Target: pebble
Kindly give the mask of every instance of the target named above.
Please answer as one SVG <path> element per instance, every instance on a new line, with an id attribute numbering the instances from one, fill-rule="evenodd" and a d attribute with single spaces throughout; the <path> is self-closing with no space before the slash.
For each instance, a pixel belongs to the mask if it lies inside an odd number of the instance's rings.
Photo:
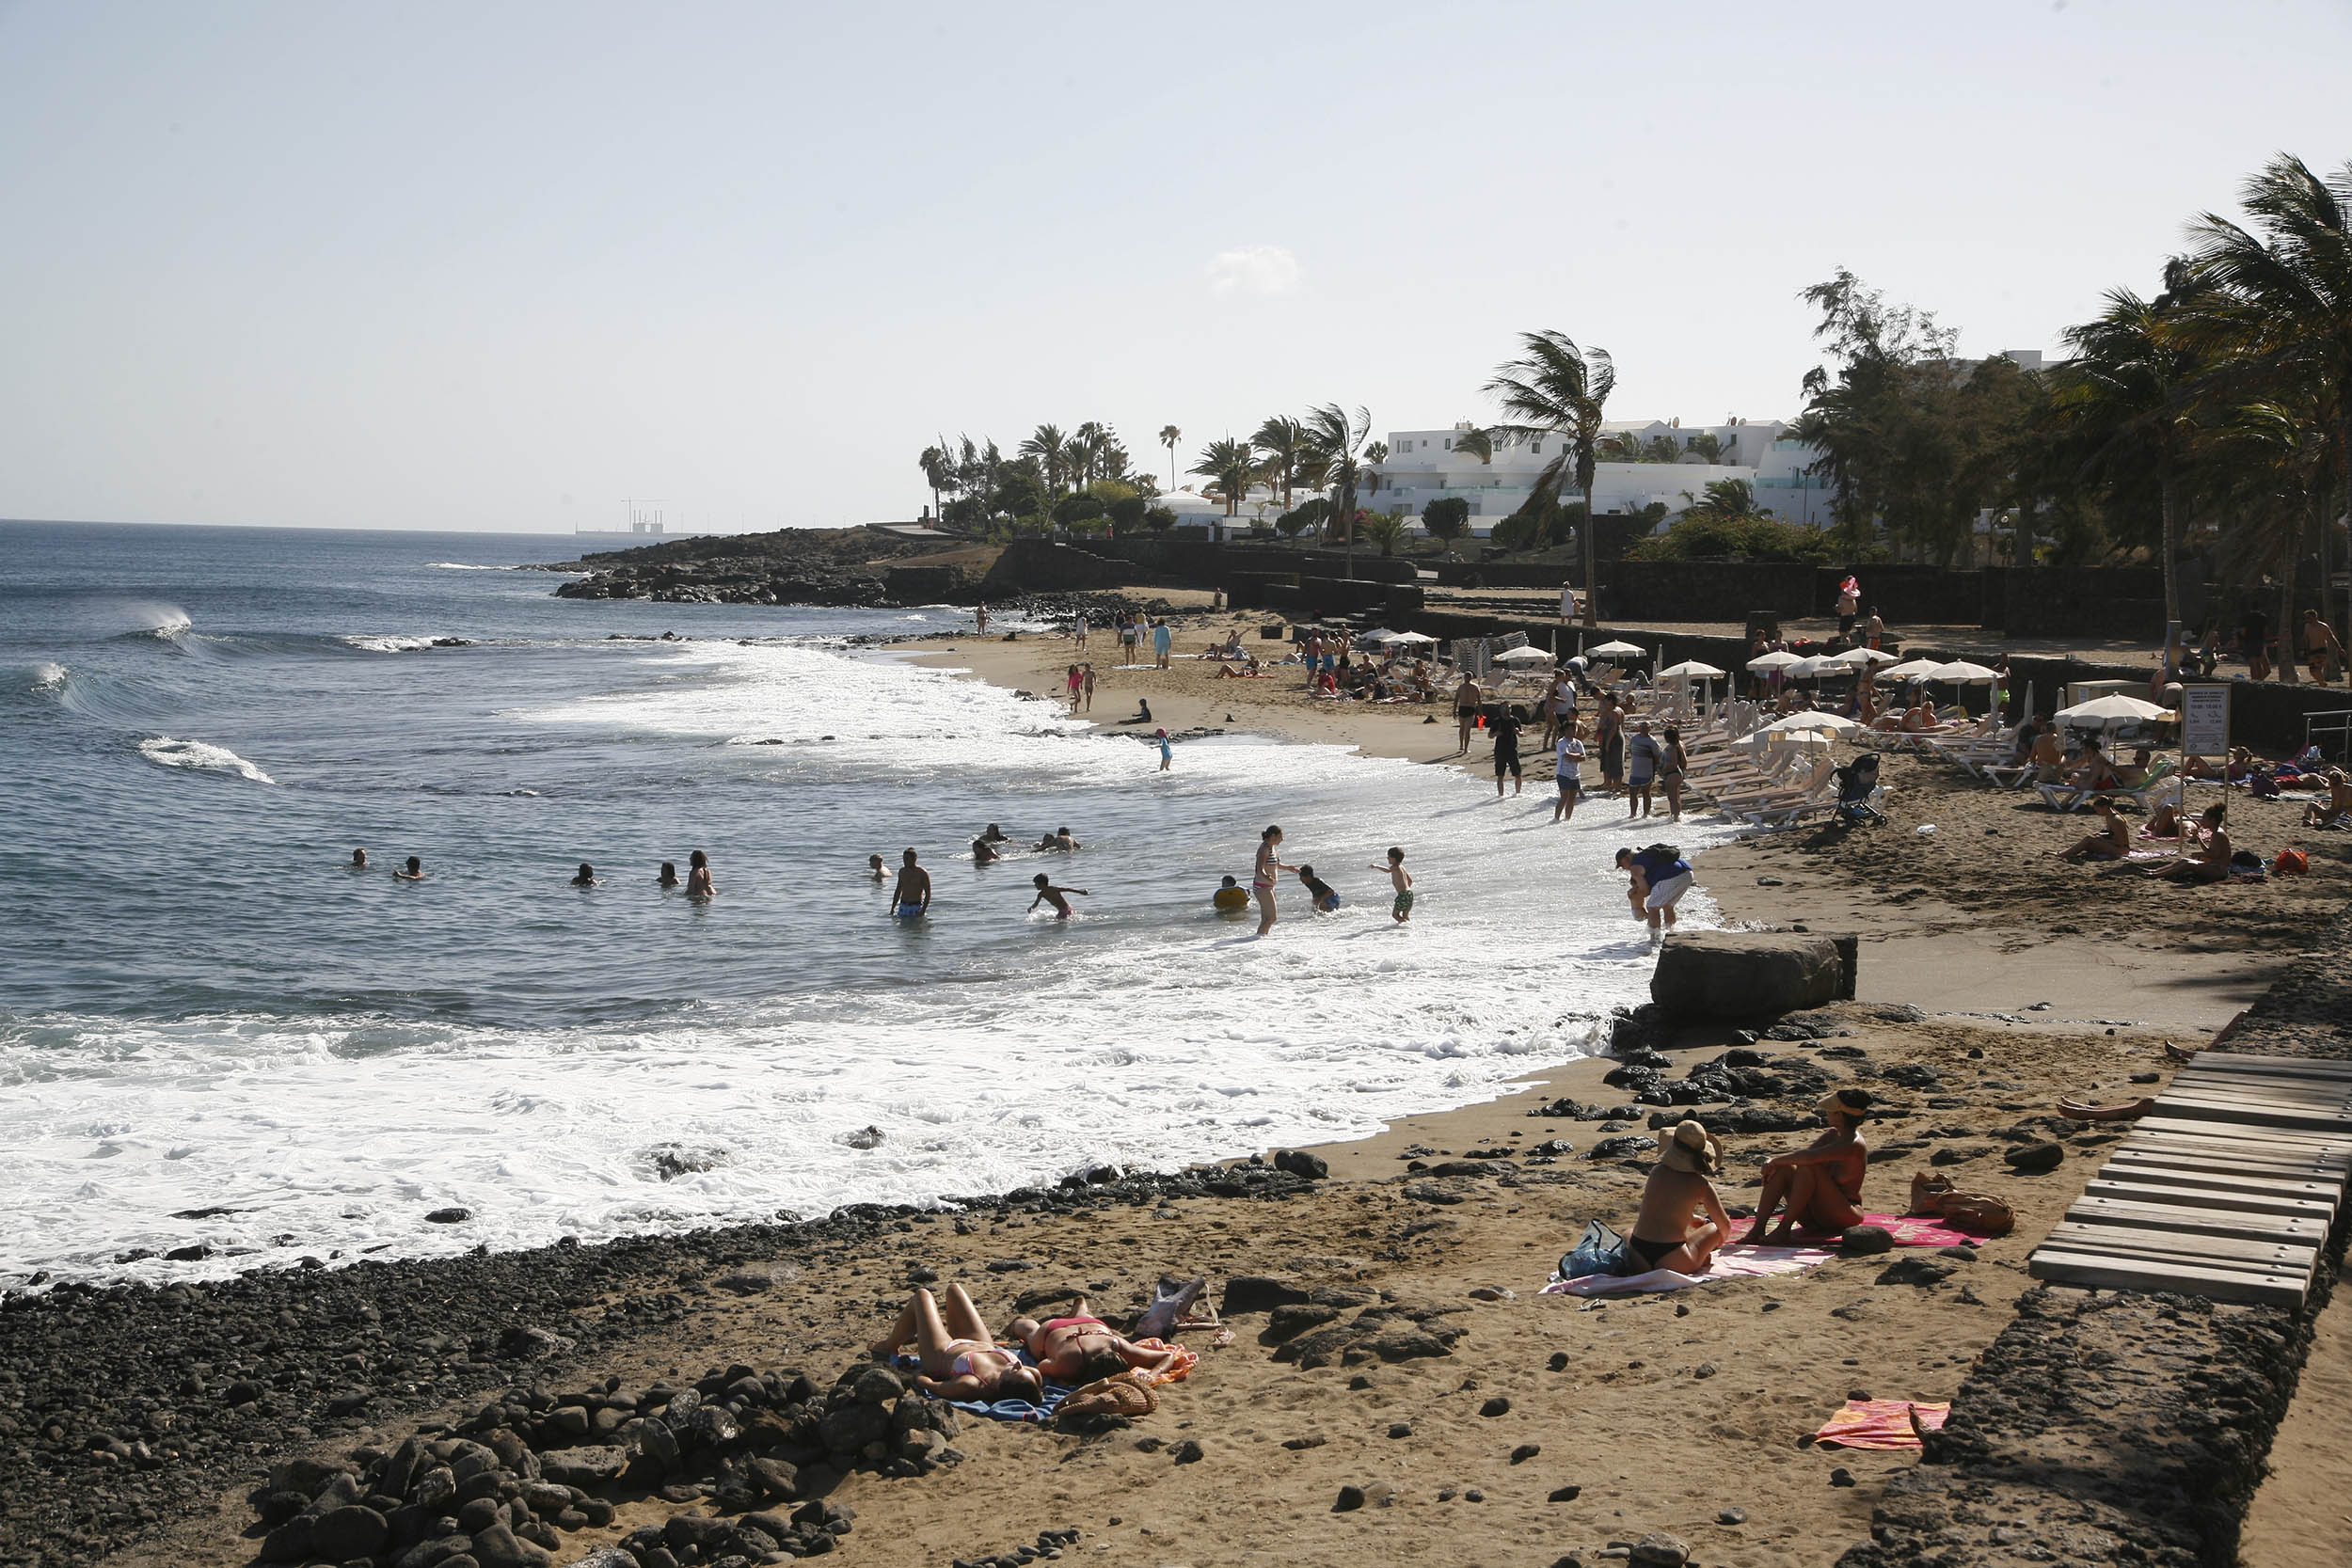
<path id="1" fill-rule="evenodd" d="M 1548 1364 L 1549 1370 L 1556 1373 L 1566 1370 L 1570 1363 L 1570 1358 L 1565 1352 L 1554 1352 L 1549 1359 Z"/>
<path id="2" fill-rule="evenodd" d="M 1720 1510 L 1717 1518 L 1719 1523 L 1727 1526 L 1737 1526 L 1746 1522 L 1748 1515 L 1743 1508 L 1733 1506 Z"/>
<path id="3" fill-rule="evenodd" d="M 1711 1362 L 1702 1362 L 1694 1370 L 1692 1375 L 1696 1379 L 1707 1379 L 1715 1376 L 1718 1370 L 1715 1364 Z"/>
<path id="4" fill-rule="evenodd" d="M 451 1225 L 462 1223 L 472 1217 L 472 1212 L 465 1207 L 450 1206 L 429 1212 L 423 1217 L 426 1223 L 440 1225 Z"/>
<path id="5" fill-rule="evenodd" d="M 1410 1437 L 1413 1433 L 1413 1429 L 1409 1423 L 1398 1422 L 1391 1425 L 1387 1430 L 1387 1436 L 1391 1439 L 1401 1439 Z"/>
<path id="6" fill-rule="evenodd" d="M 1518 1445 L 1510 1452 L 1509 1461 L 1512 1465 L 1519 1465 L 1539 1455 L 1542 1450 L 1539 1445 L 1532 1443 Z"/>
<path id="7" fill-rule="evenodd" d="M 1341 1486 L 1331 1512 L 1350 1512 L 1359 1510 L 1364 1506 L 1367 1499 L 1363 1489 L 1353 1484 Z"/>
<path id="8" fill-rule="evenodd" d="M 1547 1501 L 1556 1503 L 1574 1501 L 1581 1494 L 1581 1484 L 1568 1484 L 1553 1489 L 1548 1496 Z"/>
<path id="9" fill-rule="evenodd" d="M 1498 1418 L 1508 1413 L 1511 1408 L 1511 1402 L 1504 1396 L 1494 1396 L 1484 1402 L 1480 1407 L 1479 1414 L 1486 1418 Z"/>
<path id="10" fill-rule="evenodd" d="M 1830 1471 L 1829 1483 L 1835 1487 L 1851 1487 L 1857 1484 L 1855 1478 L 1848 1468 L 1838 1467 Z"/>
<path id="11" fill-rule="evenodd" d="M 1198 1462 L 1204 1457 L 1204 1451 L 1198 1440 L 1186 1439 L 1176 1444 L 1170 1450 L 1170 1456 L 1174 1463 L 1181 1465 Z"/>

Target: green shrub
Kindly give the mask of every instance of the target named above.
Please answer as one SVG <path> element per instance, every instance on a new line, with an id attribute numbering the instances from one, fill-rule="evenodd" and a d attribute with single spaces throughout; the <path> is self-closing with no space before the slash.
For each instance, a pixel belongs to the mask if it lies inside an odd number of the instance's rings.
<path id="1" fill-rule="evenodd" d="M 1428 502 L 1422 515 L 1423 527 L 1431 537 L 1445 541 L 1456 540 L 1469 532 L 1469 502 L 1461 497 L 1446 497 Z"/>

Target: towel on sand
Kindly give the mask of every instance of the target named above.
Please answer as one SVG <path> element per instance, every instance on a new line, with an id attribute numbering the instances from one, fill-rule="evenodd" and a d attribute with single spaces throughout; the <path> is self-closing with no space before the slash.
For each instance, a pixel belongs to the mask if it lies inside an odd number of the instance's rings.
<path id="1" fill-rule="evenodd" d="M 1041 1424 L 1050 1421 L 1061 1402 L 1073 1390 L 1072 1386 L 1046 1383 L 1041 1402 L 1009 1399 L 993 1402 L 954 1401 L 945 1402 L 961 1412 L 984 1418 L 1015 1423 Z M 1154 1338 L 1135 1342 L 1142 1349 L 1177 1351 L 1180 1358 L 1170 1371 L 1150 1379 L 1147 1386 L 1163 1385 L 1183 1380 L 1199 1364 L 1200 1355 L 1180 1344 L 1169 1344 Z M 894 1367 L 910 1372 L 921 1370 L 918 1357 L 901 1355 L 894 1358 Z M 1035 1358 L 1025 1349 L 1014 1349 L 1023 1365 L 1035 1366 Z"/>
<path id="2" fill-rule="evenodd" d="M 1718 1251 L 1708 1273 L 1698 1276 L 1661 1268 L 1631 1275 L 1595 1275 L 1548 1283 L 1539 1293 L 1562 1293 L 1581 1296 L 1664 1291 L 1728 1279 L 1792 1274 L 1819 1264 L 1836 1255 L 1834 1250 L 1814 1246 L 1729 1246 Z"/>
<path id="3" fill-rule="evenodd" d="M 1920 1450 L 1924 1445 L 1912 1425 L 1915 1413 L 1918 1431 L 1934 1431 L 1943 1428 L 1950 1412 L 1950 1402 L 1912 1402 L 1897 1400 L 1850 1400 L 1815 1435 L 1821 1446 L 1884 1450 Z"/>
<path id="4" fill-rule="evenodd" d="M 1984 1239 L 1981 1235 L 1962 1229 L 1944 1218 L 1933 1216 L 1893 1215 L 1865 1212 L 1862 1223 L 1885 1228 L 1898 1245 L 1924 1246 L 1978 1245 Z M 1800 1228 L 1793 1234 L 1808 1245 L 1835 1245 L 1840 1239 L 1836 1233 L 1809 1231 Z"/>

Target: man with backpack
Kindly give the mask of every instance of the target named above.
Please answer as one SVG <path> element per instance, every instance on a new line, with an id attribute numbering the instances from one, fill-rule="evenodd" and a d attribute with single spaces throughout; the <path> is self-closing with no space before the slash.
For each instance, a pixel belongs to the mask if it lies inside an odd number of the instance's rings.
<path id="1" fill-rule="evenodd" d="M 1692 884 L 1692 867 L 1676 846 L 1661 843 L 1637 850 L 1628 848 L 1617 850 L 1614 865 L 1630 873 L 1629 899 L 1635 916 L 1645 920 L 1655 942 L 1676 924 L 1675 905 Z"/>

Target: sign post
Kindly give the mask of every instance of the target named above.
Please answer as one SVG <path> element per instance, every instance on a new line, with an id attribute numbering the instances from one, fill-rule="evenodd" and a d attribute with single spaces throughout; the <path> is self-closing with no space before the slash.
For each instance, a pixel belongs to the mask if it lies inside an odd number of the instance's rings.
<path id="1" fill-rule="evenodd" d="M 2204 682 L 2184 685 L 2182 698 L 2181 774 L 2185 782 L 2190 756 L 2210 756 L 2218 759 L 2226 768 L 2229 751 L 2229 705 L 2231 687 L 2227 683 Z"/>

